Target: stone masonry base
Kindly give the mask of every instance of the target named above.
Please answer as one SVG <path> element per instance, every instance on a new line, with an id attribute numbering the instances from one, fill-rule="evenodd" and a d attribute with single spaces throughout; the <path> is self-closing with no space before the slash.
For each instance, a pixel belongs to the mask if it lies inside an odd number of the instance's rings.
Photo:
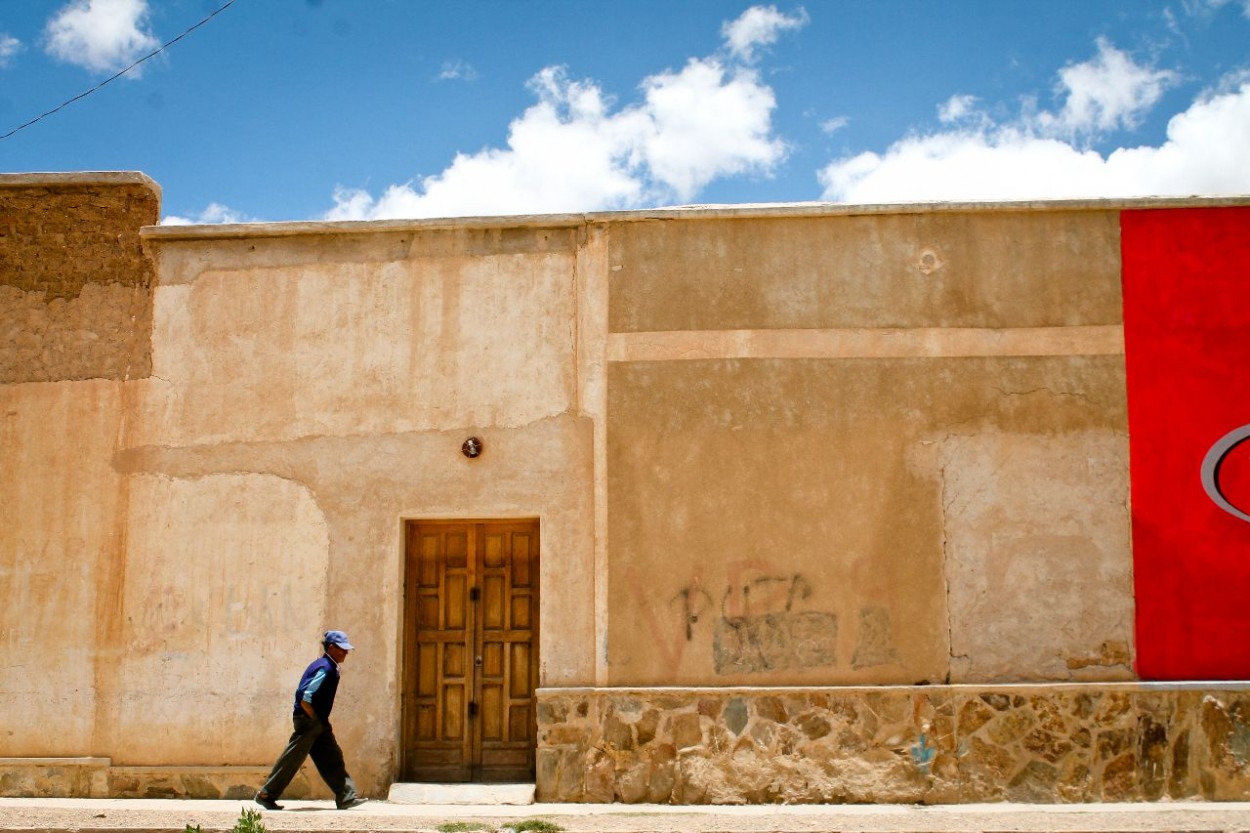
<path id="1" fill-rule="evenodd" d="M 1086 684 L 840 688 L 753 688 L 541 689 L 538 693 L 537 799 L 544 802 L 602 802 L 700 804 L 793 803 L 913 803 L 946 804 L 989 802 L 1075 803 L 1196 799 L 1236 801 L 1250 800 L 1250 683 Z"/>
<path id="2" fill-rule="evenodd" d="M 538 690 L 537 801 L 715 804 L 806 803 L 904 803 L 949 804 L 990 802 L 1065 803 L 1179 800 L 1250 801 L 1250 683 L 1140 684 L 1085 684 L 831 688 L 621 688 Z M 268 766 L 114 766 L 108 758 L 0 758 L 0 797 L 250 798 L 268 773 Z M 285 798 L 324 798 L 330 795 L 311 769 L 304 769 L 291 784 Z"/>

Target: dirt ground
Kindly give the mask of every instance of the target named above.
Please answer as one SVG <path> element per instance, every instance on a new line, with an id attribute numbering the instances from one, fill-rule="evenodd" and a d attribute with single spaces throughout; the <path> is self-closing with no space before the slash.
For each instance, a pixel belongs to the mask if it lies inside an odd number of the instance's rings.
<path id="1" fill-rule="evenodd" d="M 1220 831 L 1250 833 L 1250 803 L 1182 803 L 1098 805 L 1030 805 L 1008 804 L 927 807 L 891 805 L 846 806 L 818 805 L 722 807 L 688 807 L 644 805 L 588 805 L 468 806 L 400 805 L 377 801 L 349 811 L 338 811 L 328 801 L 290 801 L 283 811 L 261 811 L 261 820 L 268 831 L 346 831 L 352 833 L 397 831 L 431 833 L 453 822 L 481 824 L 481 831 L 498 831 L 526 819 L 543 818 L 572 833 L 787 833 L 803 831 L 845 831 L 849 833 L 902 833 L 907 830 L 934 833 L 979 833 L 1017 831 L 1024 833 L 1125 833 L 1129 831 Z M 100 833 L 183 833 L 187 824 L 200 826 L 205 833 L 232 830 L 243 809 L 260 810 L 251 802 L 141 799 L 42 799 L 0 798 L 0 831 Z"/>

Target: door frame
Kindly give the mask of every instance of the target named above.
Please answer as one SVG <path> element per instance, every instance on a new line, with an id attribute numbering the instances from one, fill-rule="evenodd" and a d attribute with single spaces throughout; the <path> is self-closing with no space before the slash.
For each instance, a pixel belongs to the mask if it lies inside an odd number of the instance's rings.
<path id="1" fill-rule="evenodd" d="M 534 694 L 530 718 L 531 743 L 536 767 L 537 727 L 537 691 L 540 686 L 538 675 L 541 668 L 541 648 L 540 643 L 543 560 L 542 555 L 542 519 L 537 513 L 512 516 L 404 516 L 399 519 L 399 580 L 400 602 L 396 651 L 397 672 L 395 729 L 397 741 L 394 761 L 396 780 L 404 779 L 410 769 L 410 739 L 405 736 L 408 687 L 415 665 L 416 641 L 416 602 L 409 598 L 409 529 L 413 524 L 434 525 L 461 525 L 533 523 L 537 540 L 538 568 L 532 577 L 534 592 L 538 600 L 533 612 L 535 620 L 530 639 L 531 653 L 531 688 Z M 480 731 L 477 727 L 466 726 L 466 731 Z M 480 748 L 482 738 L 477 738 L 473 745 Z M 480 642 L 481 634 L 478 630 L 474 642 Z M 473 688 L 480 688 L 481 682 L 478 677 Z"/>

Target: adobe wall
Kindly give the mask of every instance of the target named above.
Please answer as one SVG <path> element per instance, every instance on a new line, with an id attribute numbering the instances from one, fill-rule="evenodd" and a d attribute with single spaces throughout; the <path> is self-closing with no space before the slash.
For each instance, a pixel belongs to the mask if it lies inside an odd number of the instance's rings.
<path id="1" fill-rule="evenodd" d="M 118 379 L 146 377 L 150 366 L 150 325 L 153 266 L 140 247 L 139 228 L 159 220 L 160 189 L 152 180 L 138 173 L 0 175 L 0 382 L 50 381 L 101 378 Z"/>

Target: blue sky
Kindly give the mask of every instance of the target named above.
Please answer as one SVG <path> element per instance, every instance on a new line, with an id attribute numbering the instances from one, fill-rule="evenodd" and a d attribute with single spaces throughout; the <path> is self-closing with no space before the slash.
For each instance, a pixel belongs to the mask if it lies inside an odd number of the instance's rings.
<path id="1" fill-rule="evenodd" d="M 1250 194 L 1250 0 L 869 0 L 763 4 L 701 0 L 593 2 L 557 0 L 239 0 L 151 61 L 0 143 L 0 171 L 141 170 L 161 183 L 167 223 L 388 218 L 601 210 L 685 204 L 821 201 L 864 203 L 934 200 Z M 83 92 L 221 8 L 223 0 L 0 0 L 0 135 Z"/>

